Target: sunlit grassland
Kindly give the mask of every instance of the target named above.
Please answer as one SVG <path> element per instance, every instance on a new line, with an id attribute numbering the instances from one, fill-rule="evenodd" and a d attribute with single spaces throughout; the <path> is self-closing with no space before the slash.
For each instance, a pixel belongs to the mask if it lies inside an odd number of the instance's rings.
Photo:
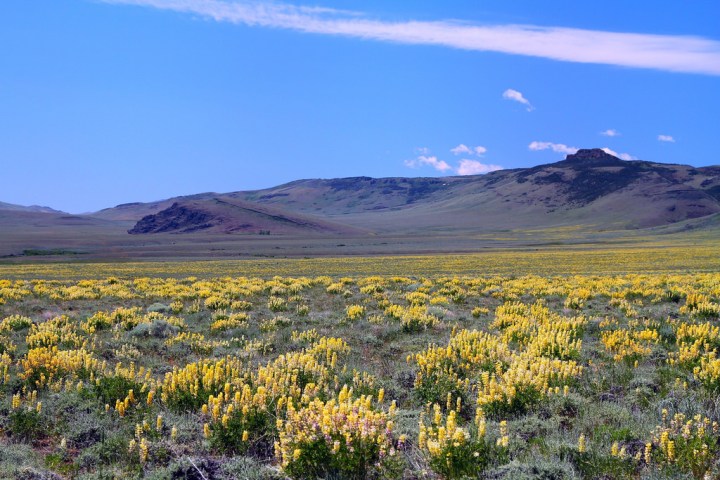
<path id="1" fill-rule="evenodd" d="M 294 259 L 207 260 L 195 261 L 84 263 L 29 263 L 0 265 L 0 278 L 37 278 L 60 279 L 98 278 L 110 276 L 198 276 L 202 277 L 225 276 L 255 276 L 265 278 L 276 275 L 286 276 L 401 275 L 423 276 L 442 275 L 521 275 L 528 274 L 551 275 L 586 274 L 611 274 L 645 272 L 704 272 L 720 270 L 720 239 L 702 238 L 687 243 L 664 245 L 659 243 L 618 247 L 596 246 L 569 246 L 557 247 L 502 249 L 479 253 L 461 254 L 337 257 Z"/>
<path id="2" fill-rule="evenodd" d="M 720 388 L 720 261 L 714 238 L 694 239 L 686 244 L 501 250 L 478 254 L 305 259 L 173 262 L 16 264 L 0 266 L 0 478 L 18 478 L 202 478 L 513 478 L 714 478 L 720 474 L 720 405 L 716 397 Z"/>

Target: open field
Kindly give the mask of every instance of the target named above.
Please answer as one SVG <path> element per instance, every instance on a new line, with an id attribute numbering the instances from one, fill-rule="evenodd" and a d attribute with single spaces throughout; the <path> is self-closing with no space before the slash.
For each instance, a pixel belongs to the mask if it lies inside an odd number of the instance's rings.
<path id="1" fill-rule="evenodd" d="M 716 478 L 720 473 L 719 407 L 720 369 L 720 263 L 716 241 L 695 237 L 692 242 L 662 245 L 520 249 L 466 255 L 174 262 L 5 264 L 0 270 L 0 478 L 467 478 Z"/>
<path id="2" fill-rule="evenodd" d="M 267 278 L 276 275 L 288 276 L 405 275 L 421 276 L 432 275 L 527 275 L 610 274 L 644 272 L 709 272 L 720 271 L 720 243 L 713 237 L 695 235 L 665 243 L 655 238 L 644 239 L 635 243 L 624 242 L 617 245 L 589 244 L 534 247 L 494 248 L 478 253 L 419 255 L 332 256 L 311 258 L 276 258 L 208 260 L 204 259 L 179 261 L 172 258 L 166 261 L 86 262 L 58 262 L 58 256 L 29 257 L 40 261 L 29 263 L 28 258 L 7 260 L 0 264 L 0 278 L 23 279 L 68 279 L 101 278 L 109 276 L 131 277 L 148 276 L 156 277 L 183 276 L 213 277 L 224 276 L 254 276 Z"/>

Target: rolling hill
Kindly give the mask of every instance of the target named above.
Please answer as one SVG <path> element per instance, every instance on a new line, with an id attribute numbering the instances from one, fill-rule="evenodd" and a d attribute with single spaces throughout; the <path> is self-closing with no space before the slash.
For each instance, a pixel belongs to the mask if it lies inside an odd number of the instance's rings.
<path id="1" fill-rule="evenodd" d="M 81 251 L 92 255 L 137 258 L 146 256 L 279 255 L 446 251 L 473 251 L 483 246 L 514 245 L 624 238 L 665 235 L 689 231 L 720 232 L 720 166 L 697 167 L 642 161 L 623 161 L 598 149 L 581 150 L 559 162 L 529 168 L 495 171 L 485 175 L 423 178 L 375 178 L 365 177 L 299 180 L 268 189 L 217 194 L 211 192 L 144 203 L 127 203 L 86 215 L 70 215 L 42 207 L 23 207 L 0 203 L 0 255 L 14 255 L 28 250 Z"/>
<path id="2" fill-rule="evenodd" d="M 663 225 L 720 212 L 720 167 L 697 168 L 640 161 L 623 161 L 598 149 L 582 150 L 560 162 L 527 169 L 501 170 L 481 176 L 414 179 L 377 179 L 305 180 L 257 192 L 230 194 L 249 200 L 283 207 L 291 210 L 325 214 L 331 218 L 343 217 L 347 223 L 381 231 L 400 228 L 408 231 L 449 227 L 480 230 L 578 224 L 628 229 Z"/>
<path id="3" fill-rule="evenodd" d="M 34 205 L 30 206 L 25 206 L 8 203 L 0 201 L 0 211 L 32 212 L 49 213 L 57 213 L 62 214 L 66 212 L 64 212 L 53 209 L 49 207 L 43 206 Z"/>
<path id="4" fill-rule="evenodd" d="M 475 176 L 428 178 L 374 178 L 366 177 L 300 180 L 264 190 L 218 194 L 207 193 L 148 204 L 129 204 L 101 211 L 92 216 L 107 219 L 136 220 L 163 211 L 164 222 L 168 222 L 173 212 L 183 216 L 181 209 L 165 210 L 172 205 L 190 201 L 206 202 L 221 198 L 225 201 L 242 201 L 246 205 L 273 207 L 276 215 L 304 214 L 308 222 L 331 221 L 379 233 L 417 233 L 448 230 L 480 231 L 572 225 L 581 225 L 603 229 L 634 229 L 665 225 L 720 212 L 720 167 L 696 167 L 640 161 L 623 161 L 598 149 L 579 150 L 560 162 L 525 169 L 503 170 Z M 230 220 L 231 212 L 227 210 L 213 225 L 213 231 L 240 231 L 227 226 L 240 222 L 247 211 L 237 210 L 238 221 Z M 147 233 L 161 230 L 139 229 Z"/>

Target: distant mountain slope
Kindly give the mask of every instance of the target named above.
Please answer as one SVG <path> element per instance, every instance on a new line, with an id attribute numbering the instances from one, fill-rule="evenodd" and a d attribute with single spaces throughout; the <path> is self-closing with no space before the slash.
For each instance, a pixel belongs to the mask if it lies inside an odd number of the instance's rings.
<path id="1" fill-rule="evenodd" d="M 93 217 L 116 221 L 137 221 L 145 216 L 154 214 L 169 207 L 174 203 L 180 201 L 195 200 L 201 200 L 221 195 L 216 193 L 202 193 L 200 194 L 178 197 L 146 203 L 136 202 L 121 204 L 114 207 L 104 209 L 90 214 Z"/>
<path id="2" fill-rule="evenodd" d="M 572 245 L 600 243 L 663 241 L 673 238 L 688 242 L 720 239 L 720 166 L 698 168 L 642 161 L 623 161 L 600 150 L 581 150 L 559 162 L 530 168 L 497 171 L 484 175 L 434 178 L 357 178 L 301 180 L 263 190 L 223 194 L 205 193 L 145 203 L 126 204 L 87 215 L 33 211 L 34 207 L 0 208 L 0 261 L 29 256 L 38 261 L 62 259 L 169 259 L 334 256 L 445 252 L 475 252 L 489 248 L 533 248 L 544 245 Z"/>
<path id="3" fill-rule="evenodd" d="M 597 229 L 629 229 L 659 226 L 720 213 L 720 167 L 696 167 L 640 161 L 623 161 L 598 149 L 585 149 L 555 163 L 523 169 L 503 170 L 475 176 L 428 178 L 376 178 L 365 177 L 300 180 L 264 190 L 218 194 L 207 193 L 144 204 L 127 204 L 93 214 L 98 218 L 131 221 L 154 215 L 139 226 L 137 231 L 167 231 L 178 232 L 204 230 L 215 232 L 266 230 L 266 221 L 254 216 L 252 221 L 243 220 L 251 210 L 274 209 L 270 216 L 310 215 L 307 224 L 316 224 L 321 219 L 379 233 L 398 233 L 407 234 L 492 231 L 576 225 Z M 211 209 L 212 220 L 197 214 L 198 209 L 207 214 L 208 202 L 218 198 L 237 205 L 233 208 Z M 289 232 L 297 227 L 280 229 Z M 252 226 L 240 228 L 245 223 Z"/>
<path id="4" fill-rule="evenodd" d="M 690 166 L 663 164 L 641 161 L 623 161 L 598 149 L 581 150 L 559 162 L 526 169 L 502 170 L 479 176 L 428 178 L 391 178 L 375 179 L 367 177 L 324 180 L 301 180 L 261 191 L 231 193 L 227 195 L 261 203 L 272 204 L 300 211 L 313 211 L 331 215 L 352 214 L 389 209 L 415 207 L 421 204 L 458 203 L 458 198 L 467 195 L 482 195 L 492 192 L 505 198 L 516 196 L 519 204 L 577 209 L 611 194 L 630 194 L 643 192 L 649 188 L 656 194 L 664 188 L 678 191 L 687 190 L 688 196 L 709 199 L 711 203 L 701 202 L 710 210 L 714 210 L 713 204 L 720 200 L 720 167 L 695 168 Z"/>
<path id="5" fill-rule="evenodd" d="M 164 233 L 189 233 L 193 232 L 224 233 L 287 234 L 356 234 L 365 233 L 361 229 L 335 223 L 305 215 L 285 212 L 271 207 L 219 196 L 205 199 L 186 200 L 174 203 L 169 207 L 157 213 L 143 217 L 128 233 L 135 234 Z"/>
<path id="6" fill-rule="evenodd" d="M 458 188 L 470 184 L 484 186 L 492 183 L 496 177 L 501 176 L 505 172 L 495 172 L 486 176 L 411 178 L 382 178 L 358 177 L 322 180 L 301 180 L 265 190 L 250 192 L 235 192 L 227 195 L 259 203 L 279 205 L 293 210 L 319 212 L 331 215 L 380 211 L 387 209 L 396 209 L 423 202 L 432 202 L 447 198 Z"/>
<path id="7" fill-rule="evenodd" d="M 43 255 L 54 252 L 67 253 L 85 251 L 87 246 L 106 246 L 108 238 L 113 236 L 118 237 L 123 233 L 125 238 L 129 237 L 122 227 L 113 222 L 95 218 L 64 213 L 53 213 L 17 210 L 6 210 L 0 209 L 0 258 L 9 255 L 19 255 L 26 251 L 42 252 Z"/>
<path id="8" fill-rule="evenodd" d="M 0 210 L 12 211 L 27 212 L 55 213 L 66 213 L 61 211 L 50 208 L 50 207 L 34 205 L 30 206 L 25 206 L 2 202 L 0 202 Z"/>
<path id="9" fill-rule="evenodd" d="M 601 225 L 616 228 L 639 228 L 666 224 L 720 212 L 720 167 L 695 168 L 690 166 L 663 164 L 641 161 L 623 161 L 599 149 L 579 150 L 560 162 L 531 168 L 499 171 L 480 176 L 406 179 L 398 178 L 380 179 L 360 178 L 336 180 L 304 180 L 257 192 L 239 192 L 229 195 L 289 209 L 327 215 L 331 218 L 343 217 L 345 222 L 380 231 L 395 229 L 414 231 L 447 227 L 474 230 L 500 229 L 572 224 Z"/>
<path id="10" fill-rule="evenodd" d="M 2 229 L 41 228 L 50 231 L 56 227 L 65 228 L 91 226 L 99 228 L 114 227 L 117 223 L 87 216 L 75 215 L 64 213 L 56 213 L 40 211 L 10 210 L 6 210 L 0 209 L 0 240 L 1 238 Z"/>

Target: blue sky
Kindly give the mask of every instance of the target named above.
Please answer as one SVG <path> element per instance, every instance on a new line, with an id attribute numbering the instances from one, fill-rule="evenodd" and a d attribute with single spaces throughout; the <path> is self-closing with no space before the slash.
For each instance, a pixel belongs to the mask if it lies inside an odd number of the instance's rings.
<path id="1" fill-rule="evenodd" d="M 460 1 L 426 2 L 339 1 L 286 3 L 213 0 L 2 0 L 0 10 L 0 201 L 22 204 L 42 204 L 78 214 L 132 201 L 148 201 L 206 191 L 226 192 L 268 187 L 300 178 L 427 176 L 481 173 L 498 168 L 526 167 L 559 160 L 575 148 L 604 147 L 625 158 L 702 165 L 720 164 L 717 145 L 720 128 L 720 3 L 713 1 L 673 2 Z"/>

